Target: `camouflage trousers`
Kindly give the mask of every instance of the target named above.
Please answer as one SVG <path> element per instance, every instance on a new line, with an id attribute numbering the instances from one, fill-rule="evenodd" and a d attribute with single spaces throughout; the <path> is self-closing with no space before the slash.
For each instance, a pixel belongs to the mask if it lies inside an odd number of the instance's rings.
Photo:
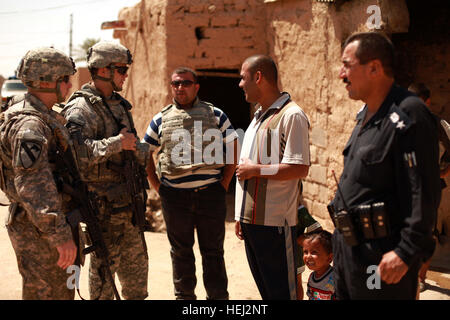
<path id="1" fill-rule="evenodd" d="M 13 225 L 7 226 L 8 233 L 17 258 L 18 266 L 19 271 L 22 277 L 22 299 L 27 300 L 73 300 L 75 292 L 67 288 L 67 281 L 70 275 L 64 270 L 57 266 L 59 255 L 55 247 L 51 247 L 49 243 L 28 219 L 24 210 L 17 213 L 17 217 Z"/>
<path id="2" fill-rule="evenodd" d="M 101 221 L 103 234 L 109 252 L 111 264 L 110 267 L 113 278 L 117 273 L 122 289 L 121 295 L 128 300 L 144 300 L 148 295 L 147 289 L 148 275 L 148 260 L 145 254 L 140 236 L 137 227 L 133 226 L 131 219 L 132 215 L 130 211 L 111 215 L 109 222 L 105 220 Z M 114 299 L 114 295 L 112 287 L 107 279 L 102 279 L 99 270 L 101 261 L 92 254 L 89 272 L 89 291 L 91 299 L 110 300 Z"/>

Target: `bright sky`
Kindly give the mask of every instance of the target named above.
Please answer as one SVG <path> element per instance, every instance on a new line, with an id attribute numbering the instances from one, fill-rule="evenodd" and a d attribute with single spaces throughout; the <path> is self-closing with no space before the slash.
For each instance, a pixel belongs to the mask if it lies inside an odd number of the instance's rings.
<path id="1" fill-rule="evenodd" d="M 72 38 L 73 53 L 86 38 L 99 38 L 103 40 L 118 41 L 112 38 L 113 29 L 100 30 L 101 22 L 117 20 L 119 11 L 124 7 L 131 7 L 140 2 L 140 0 L 22 0 L 0 0 L 0 75 L 6 78 L 13 75 L 21 59 L 28 50 L 42 46 L 52 46 L 69 54 L 70 32 L 70 15 L 73 14 Z"/>

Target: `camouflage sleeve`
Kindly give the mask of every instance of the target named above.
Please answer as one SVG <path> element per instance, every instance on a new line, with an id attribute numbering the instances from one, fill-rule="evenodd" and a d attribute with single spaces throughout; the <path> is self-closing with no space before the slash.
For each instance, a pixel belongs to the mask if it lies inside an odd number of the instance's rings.
<path id="1" fill-rule="evenodd" d="M 90 108 L 83 99 L 76 99 L 74 104 L 67 109 L 64 114 L 67 121 L 67 126 L 73 138 L 78 140 L 79 143 L 76 146 L 78 159 L 81 161 L 81 165 L 88 165 L 104 162 L 112 155 L 122 151 L 122 143 L 119 135 L 105 138 L 97 140 L 98 125 L 102 124 L 103 122 L 95 112 L 89 109 Z"/>
<path id="2" fill-rule="evenodd" d="M 72 239 L 71 229 L 67 223 L 62 208 L 62 199 L 58 192 L 50 166 L 48 156 L 49 142 L 52 137 L 51 131 L 38 119 L 31 116 L 18 123 L 18 130 L 14 130 L 14 136 L 10 138 L 11 143 L 13 159 L 12 163 L 15 177 L 14 182 L 16 190 L 28 215 L 30 220 L 49 240 L 52 245 L 56 247 Z"/>

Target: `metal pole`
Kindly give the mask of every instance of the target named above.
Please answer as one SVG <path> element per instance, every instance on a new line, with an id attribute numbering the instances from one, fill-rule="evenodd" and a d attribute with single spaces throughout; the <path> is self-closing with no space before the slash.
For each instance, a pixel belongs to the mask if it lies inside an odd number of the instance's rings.
<path id="1" fill-rule="evenodd" d="M 69 50 L 69 55 L 71 58 L 72 54 L 72 39 L 73 23 L 73 14 L 74 13 L 70 14 L 70 33 Z"/>

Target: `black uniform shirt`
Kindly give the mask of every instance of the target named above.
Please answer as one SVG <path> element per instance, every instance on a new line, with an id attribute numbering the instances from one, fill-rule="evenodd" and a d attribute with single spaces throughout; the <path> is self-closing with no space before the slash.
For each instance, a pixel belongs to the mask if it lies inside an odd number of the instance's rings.
<path id="1" fill-rule="evenodd" d="M 431 256 L 435 247 L 432 235 L 441 194 L 439 181 L 437 123 L 421 100 L 406 90 L 394 84 L 376 114 L 362 127 L 362 123 L 367 109 L 367 105 L 357 114 L 357 123 L 343 152 L 344 158 L 344 169 L 339 183 L 347 208 L 351 209 L 359 205 L 382 201 L 387 204 L 390 225 L 395 251 L 406 264 L 410 265 L 413 258 L 426 258 Z M 341 194 L 337 191 L 333 204 L 335 212 L 345 208 Z"/>

